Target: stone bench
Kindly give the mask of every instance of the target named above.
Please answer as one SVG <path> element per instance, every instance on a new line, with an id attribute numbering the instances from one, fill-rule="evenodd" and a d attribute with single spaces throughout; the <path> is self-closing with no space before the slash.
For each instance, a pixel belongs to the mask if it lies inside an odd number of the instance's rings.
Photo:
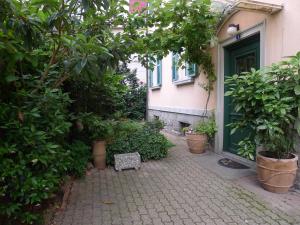
<path id="1" fill-rule="evenodd" d="M 137 170 L 138 169 L 141 167 L 141 158 L 139 153 L 137 152 L 133 152 L 135 153 L 116 154 L 114 155 L 115 163 L 115 168 L 117 171 L 121 171 L 124 169 L 128 169 L 133 168 Z"/>

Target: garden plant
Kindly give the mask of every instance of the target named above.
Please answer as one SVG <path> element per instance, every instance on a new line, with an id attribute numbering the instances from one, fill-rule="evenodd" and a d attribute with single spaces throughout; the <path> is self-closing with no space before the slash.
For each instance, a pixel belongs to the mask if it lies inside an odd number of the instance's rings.
<path id="1" fill-rule="evenodd" d="M 235 123 L 231 125 L 233 134 L 238 129 L 248 127 L 256 133 L 255 138 L 256 144 L 264 146 L 274 158 L 289 158 L 294 148 L 295 133 L 300 134 L 300 127 L 296 122 L 300 115 L 300 109 L 299 105 L 300 101 L 300 52 L 289 60 L 274 64 L 270 67 L 259 70 L 252 69 L 250 72 L 246 72 L 239 75 L 234 75 L 225 81 L 230 85 L 230 89 L 225 95 L 233 97 L 232 102 L 236 112 L 241 113 L 241 118 Z M 249 150 L 253 155 L 256 150 L 250 147 Z M 253 135 L 248 137 L 253 140 Z M 248 134 L 254 134 L 250 132 Z"/>
<path id="2" fill-rule="evenodd" d="M 149 59 L 166 55 L 170 51 L 180 54 L 183 61 L 202 64 L 209 81 L 206 87 L 210 90 L 215 79 L 208 49 L 213 36 L 216 20 L 214 15 L 210 10 L 210 1 L 170 1 L 170 5 L 160 1 L 154 1 L 150 9 L 156 13 L 150 14 L 138 12 L 130 14 L 127 9 L 127 1 L 103 0 L 42 0 L 23 1 L 19 0 L 2 0 L 0 4 L 0 160 L 0 224 L 10 225 L 21 224 L 35 224 L 43 222 L 41 213 L 59 190 L 67 175 L 80 176 L 84 174 L 87 161 L 91 158 L 91 146 L 94 135 L 101 136 L 102 120 L 116 121 L 124 117 L 135 119 L 142 119 L 145 111 L 145 87 L 137 83 L 136 77 L 120 67 L 129 62 L 132 54 L 139 53 L 141 62 L 147 67 Z M 123 147 L 130 143 L 130 151 L 136 151 L 138 147 L 143 146 L 141 154 L 144 160 L 164 157 L 169 143 L 157 130 L 147 125 L 142 125 L 128 121 L 127 126 L 130 132 L 120 130 L 118 138 L 109 147 L 113 153 L 119 142 Z M 96 116 L 99 124 L 91 121 L 87 124 L 83 122 Z M 124 32 L 114 33 L 113 27 L 122 27 Z M 156 28 L 152 33 L 146 31 L 152 27 Z M 90 130 L 84 136 L 83 130 Z"/>
<path id="3" fill-rule="evenodd" d="M 225 95 L 233 97 L 232 103 L 236 112 L 241 114 L 240 119 L 230 125 L 233 133 L 238 129 L 247 129 L 249 134 L 247 138 L 239 143 L 239 154 L 253 160 L 258 146 L 264 150 L 257 152 L 257 164 L 258 176 L 265 189 L 274 192 L 287 192 L 294 182 L 297 169 L 297 156 L 293 154 L 295 148 L 296 138 L 299 138 L 300 128 L 298 121 L 300 116 L 300 53 L 298 53 L 289 60 L 274 64 L 270 67 L 259 70 L 254 70 L 230 77 L 225 81 L 231 88 Z"/>
<path id="4" fill-rule="evenodd" d="M 194 129 L 192 128 L 187 127 L 183 129 L 184 132 L 186 136 L 187 143 L 191 152 L 197 154 L 202 153 L 204 152 L 206 147 L 207 147 L 207 144 L 212 142 L 214 138 L 215 133 L 217 132 L 217 128 L 214 116 L 213 116 L 206 119 L 203 118 L 195 127 Z"/>

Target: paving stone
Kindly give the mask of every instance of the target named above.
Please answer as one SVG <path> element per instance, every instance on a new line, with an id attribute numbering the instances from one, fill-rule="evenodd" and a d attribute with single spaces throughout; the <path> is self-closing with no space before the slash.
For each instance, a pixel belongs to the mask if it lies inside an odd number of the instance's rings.
<path id="1" fill-rule="evenodd" d="M 288 215 L 278 208 L 268 205 L 252 193 L 229 181 L 222 178 L 202 167 L 196 159 L 202 156 L 190 154 L 187 149 L 186 144 L 178 137 L 171 138 L 176 146 L 171 149 L 168 157 L 162 160 L 143 163 L 140 171 L 128 170 L 116 173 L 113 168 L 107 168 L 103 171 L 93 170 L 91 175 L 79 180 L 75 181 L 66 211 L 59 211 L 54 219 L 54 225 L 142 225 L 146 224 L 159 225 L 166 225 L 170 224 L 177 225 L 207 225 L 211 224 L 218 225 L 224 224 L 229 225 L 254 225 L 259 224 L 284 225 L 289 224 L 300 225 L 300 206 L 297 215 Z"/>

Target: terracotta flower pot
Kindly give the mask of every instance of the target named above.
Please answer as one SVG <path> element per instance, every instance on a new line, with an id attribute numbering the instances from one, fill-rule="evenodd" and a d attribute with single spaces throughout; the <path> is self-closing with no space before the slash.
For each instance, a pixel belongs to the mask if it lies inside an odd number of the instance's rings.
<path id="1" fill-rule="evenodd" d="M 271 192 L 280 193 L 284 193 L 288 192 L 289 188 L 293 186 L 295 181 L 297 171 L 297 167 L 298 157 L 292 153 L 290 159 L 279 159 L 267 157 L 266 151 L 262 151 L 257 153 L 257 168 L 258 178 L 262 185 L 264 189 Z"/>
<path id="2" fill-rule="evenodd" d="M 105 169 L 106 165 L 106 150 L 105 141 L 95 141 L 93 147 L 93 156 L 94 164 L 96 168 L 101 170 Z"/>
<path id="3" fill-rule="evenodd" d="M 186 134 L 186 138 L 187 142 L 190 152 L 196 154 L 200 154 L 205 152 L 206 144 L 207 146 L 208 139 L 206 134 Z"/>

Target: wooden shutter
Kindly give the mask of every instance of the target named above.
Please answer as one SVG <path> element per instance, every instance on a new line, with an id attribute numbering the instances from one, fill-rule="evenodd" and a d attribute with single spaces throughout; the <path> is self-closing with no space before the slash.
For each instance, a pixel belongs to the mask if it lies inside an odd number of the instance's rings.
<path id="1" fill-rule="evenodd" d="M 149 69 L 148 68 L 148 73 L 149 87 L 153 87 L 153 70 Z"/>
<path id="2" fill-rule="evenodd" d="M 178 55 L 173 53 L 172 56 L 172 80 L 174 81 L 178 80 L 178 71 L 177 67 L 178 61 Z"/>
<path id="3" fill-rule="evenodd" d="M 161 85 L 162 81 L 162 60 L 157 60 L 157 85 Z"/>

